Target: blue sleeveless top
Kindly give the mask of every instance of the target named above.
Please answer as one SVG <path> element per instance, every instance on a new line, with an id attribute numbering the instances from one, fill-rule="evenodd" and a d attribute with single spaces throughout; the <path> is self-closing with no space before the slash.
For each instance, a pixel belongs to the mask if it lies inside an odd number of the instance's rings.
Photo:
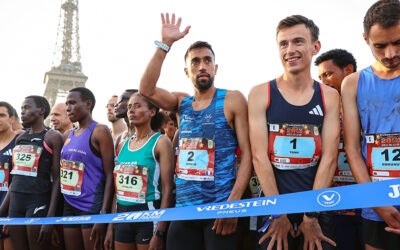
<path id="1" fill-rule="evenodd" d="M 270 124 L 308 124 L 317 126 L 320 134 L 322 131 L 322 127 L 325 111 L 324 99 L 321 87 L 318 82 L 314 81 L 314 93 L 310 102 L 302 106 L 296 106 L 289 103 L 284 99 L 277 86 L 276 80 L 275 79 L 269 82 L 269 103 L 266 111 L 267 121 Z M 303 191 L 312 190 L 318 165 L 302 169 L 281 170 L 273 167 L 278 190 L 280 194 L 290 193 Z"/>
<path id="2" fill-rule="evenodd" d="M 400 76 L 392 79 L 382 79 L 375 75 L 370 65 L 370 67 L 363 69 L 360 73 L 357 90 L 357 104 L 361 123 L 361 127 L 363 131 L 362 140 L 362 153 L 367 166 L 367 146 L 365 134 L 370 134 L 387 133 L 400 132 Z M 371 208 L 365 208 L 363 211 L 362 216 L 367 219 L 378 221 L 383 221 Z M 398 210 L 400 210 L 400 206 L 396 206 Z"/>
<path id="3" fill-rule="evenodd" d="M 94 153 L 94 149 L 90 142 L 91 135 L 97 122 L 93 122 L 83 133 L 78 136 L 74 136 L 74 132 L 76 128 L 72 130 L 65 142 L 61 152 L 61 162 L 66 161 L 72 161 L 85 164 L 84 166 L 82 185 L 80 188 L 80 195 L 74 195 L 64 194 L 65 200 L 72 206 L 80 210 L 92 213 L 98 213 L 101 209 L 102 206 L 105 182 L 104 170 L 101 158 Z"/>
<path id="4" fill-rule="evenodd" d="M 180 120 L 179 139 L 190 138 L 206 138 L 213 139 L 215 146 L 215 154 L 214 177 L 214 181 L 203 181 L 187 180 L 176 177 L 176 206 L 179 207 L 192 205 L 226 201 L 232 190 L 236 179 L 235 162 L 235 153 L 238 145 L 235 133 L 226 120 L 224 112 L 224 103 L 227 90 L 217 89 L 209 106 L 203 110 L 197 111 L 192 108 L 192 104 L 194 97 L 188 97 L 183 99 L 180 105 Z"/>

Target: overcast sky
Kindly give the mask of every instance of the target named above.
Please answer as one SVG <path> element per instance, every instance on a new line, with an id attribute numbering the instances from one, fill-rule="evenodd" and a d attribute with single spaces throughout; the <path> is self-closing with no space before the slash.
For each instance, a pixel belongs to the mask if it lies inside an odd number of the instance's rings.
<path id="1" fill-rule="evenodd" d="M 154 40 L 160 40 L 161 23 L 160 12 L 175 13 L 183 19 L 182 26 L 192 25 L 191 30 L 186 37 L 173 45 L 165 62 L 158 85 L 171 91 L 183 91 L 193 94 L 191 83 L 184 74 L 184 53 L 189 45 L 198 40 L 205 40 L 212 44 L 219 69 L 215 81 L 217 87 L 240 90 L 246 97 L 252 86 L 273 79 L 281 74 L 282 70 L 275 38 L 275 28 L 280 20 L 292 14 L 300 14 L 312 19 L 320 28 L 321 53 L 334 48 L 342 48 L 352 52 L 356 58 L 360 69 L 369 66 L 374 60 L 369 49 L 362 37 L 363 29 L 362 22 L 366 11 L 376 1 L 368 0 L 299 0 L 269 1 L 265 0 L 227 1 L 158 0 L 148 1 L 118 0 L 80 0 L 79 7 L 81 52 L 83 73 L 89 77 L 86 86 L 94 92 L 97 101 L 93 116 L 96 120 L 107 124 L 105 104 L 112 94 L 120 95 L 125 88 L 137 88 L 144 69 L 155 50 Z M 55 47 L 60 6 L 62 0 L 0 0 L 0 100 L 8 101 L 19 111 L 24 97 L 32 94 L 43 95 L 45 87 L 43 82 L 45 73 L 51 69 Z M 312 76 L 317 80 L 317 69 L 312 67 Z"/>

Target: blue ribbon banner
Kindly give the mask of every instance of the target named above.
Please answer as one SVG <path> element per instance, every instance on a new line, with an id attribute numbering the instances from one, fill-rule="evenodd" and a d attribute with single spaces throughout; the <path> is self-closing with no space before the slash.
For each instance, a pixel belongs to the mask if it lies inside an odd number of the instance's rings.
<path id="1" fill-rule="evenodd" d="M 400 205 L 400 178 L 377 182 L 361 184 L 287 194 L 260 198 L 200 205 L 196 205 L 185 207 L 173 208 L 145 211 L 141 211 L 100 215 L 95 215 L 64 217 L 28 218 L 0 218 L 0 225 L 27 225 L 50 224 L 80 224 L 103 223 L 122 223 L 137 222 L 160 221 L 190 220 L 235 217 L 257 216 L 264 215 L 297 213 L 371 207 L 387 206 L 394 205 Z"/>

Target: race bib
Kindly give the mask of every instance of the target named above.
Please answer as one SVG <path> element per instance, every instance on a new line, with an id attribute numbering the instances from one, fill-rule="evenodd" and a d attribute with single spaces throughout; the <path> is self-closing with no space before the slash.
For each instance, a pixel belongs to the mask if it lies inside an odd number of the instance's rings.
<path id="1" fill-rule="evenodd" d="M 12 155 L 13 164 L 13 168 L 11 174 L 28 176 L 35 177 L 37 176 L 39 160 L 43 149 L 42 147 L 31 145 L 18 145 L 14 147 Z"/>
<path id="2" fill-rule="evenodd" d="M 83 179 L 83 175 L 85 167 L 84 163 L 76 161 L 71 161 L 63 159 L 61 161 L 60 178 L 61 188 L 61 192 L 64 194 L 73 196 L 77 196 L 81 195 L 81 191 Z"/>
<path id="3" fill-rule="evenodd" d="M 251 198 L 258 198 L 259 196 L 259 184 L 258 177 L 253 173 L 250 179 L 249 184 L 249 189 L 251 193 Z"/>
<path id="4" fill-rule="evenodd" d="M 338 167 L 336 170 L 335 175 L 333 180 L 337 182 L 343 182 L 354 183 L 356 182 L 354 177 L 351 171 L 350 166 L 348 163 L 346 154 L 343 146 L 343 142 L 339 142 L 339 148 L 338 153 L 339 151 L 338 158 Z"/>
<path id="5" fill-rule="evenodd" d="M 400 177 L 400 133 L 386 133 L 388 134 L 383 134 L 365 135 L 367 146 L 367 163 L 372 182 L 373 181 L 378 181 L 396 178 Z"/>
<path id="6" fill-rule="evenodd" d="M 9 183 L 9 167 L 10 167 L 8 162 L 5 163 L 1 162 L 0 163 L 0 191 L 8 191 Z"/>
<path id="7" fill-rule="evenodd" d="M 214 181 L 214 170 L 215 148 L 215 144 L 212 139 L 202 138 L 184 138 L 179 140 L 179 153 L 177 163 L 176 171 L 177 177 L 183 179 L 187 180 L 204 181 Z"/>
<path id="8" fill-rule="evenodd" d="M 149 169 L 147 166 L 121 164 L 114 167 L 114 180 L 116 192 L 117 199 L 129 202 L 142 203 L 146 203 L 146 198 Z"/>
<path id="9" fill-rule="evenodd" d="M 281 170 L 303 169 L 316 166 L 321 156 L 321 136 L 317 126 L 304 124 L 269 124 L 269 147 L 268 151 L 269 158 L 273 166 Z"/>

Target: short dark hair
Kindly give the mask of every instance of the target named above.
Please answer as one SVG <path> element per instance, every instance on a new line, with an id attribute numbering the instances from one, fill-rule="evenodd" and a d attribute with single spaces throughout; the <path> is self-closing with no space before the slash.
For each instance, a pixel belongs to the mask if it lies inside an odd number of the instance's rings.
<path id="1" fill-rule="evenodd" d="M 33 95 L 25 97 L 25 99 L 32 99 L 35 103 L 38 108 L 43 108 L 44 110 L 44 119 L 46 119 L 50 113 L 50 107 L 49 103 L 46 98 L 45 98 L 42 96 Z"/>
<path id="2" fill-rule="evenodd" d="M 335 65 L 342 69 L 344 69 L 347 65 L 351 64 L 353 67 L 353 72 L 357 72 L 357 68 L 356 61 L 353 55 L 349 52 L 343 49 L 334 49 L 326 52 L 317 57 L 315 61 L 315 65 L 317 66 L 323 62 L 330 60 L 332 60 Z"/>
<path id="3" fill-rule="evenodd" d="M 368 10 L 364 18 L 364 22 L 363 22 L 365 34 L 368 38 L 371 27 L 375 24 L 379 24 L 381 27 L 386 28 L 392 27 L 398 23 L 400 19 L 400 0 L 380 0 L 373 4 Z"/>
<path id="4" fill-rule="evenodd" d="M 187 57 L 190 51 L 195 49 L 202 48 L 208 48 L 212 53 L 215 59 L 215 54 L 213 50 L 211 45 L 207 42 L 203 41 L 196 41 L 196 42 L 190 45 L 185 54 L 184 59 L 186 63 L 186 61 Z"/>
<path id="5" fill-rule="evenodd" d="M 312 20 L 305 17 L 301 15 L 293 15 L 285 18 L 280 21 L 276 29 L 276 35 L 278 35 L 279 31 L 284 28 L 291 27 L 292 27 L 299 24 L 304 24 L 309 31 L 310 31 L 311 35 L 313 41 L 317 41 L 319 36 L 319 29 Z"/>
<path id="6" fill-rule="evenodd" d="M 15 117 L 16 115 L 16 111 L 12 106 L 12 105 L 7 102 L 3 101 L 0 101 L 0 107 L 3 107 L 7 109 L 7 114 L 8 112 L 9 117 Z"/>
<path id="7" fill-rule="evenodd" d="M 92 112 L 95 106 L 96 101 L 95 98 L 94 94 L 87 88 L 83 87 L 76 87 L 78 88 L 74 88 L 68 91 L 71 93 L 72 92 L 79 92 L 81 96 L 82 101 L 89 101 L 91 102 L 91 106 L 90 111 Z"/>

